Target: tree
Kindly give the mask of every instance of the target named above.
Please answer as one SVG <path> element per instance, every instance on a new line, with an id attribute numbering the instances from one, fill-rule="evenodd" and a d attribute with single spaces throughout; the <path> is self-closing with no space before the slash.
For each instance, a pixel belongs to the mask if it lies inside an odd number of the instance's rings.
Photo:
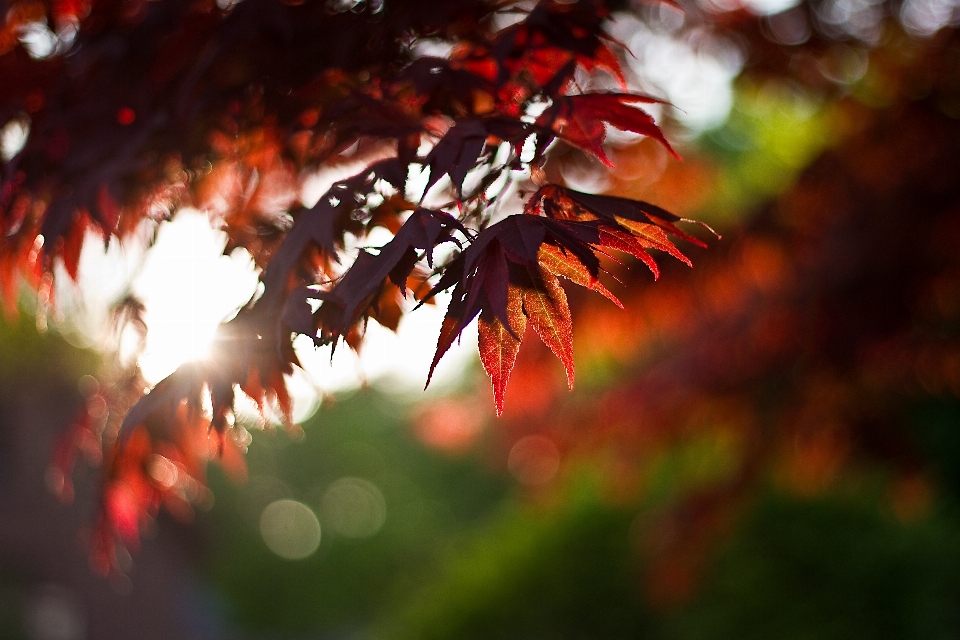
<path id="1" fill-rule="evenodd" d="M 679 218 L 635 198 L 666 199 L 630 188 L 598 197 L 561 186 L 545 157 L 572 148 L 603 161 L 607 127 L 642 133 L 671 148 L 640 106 L 656 99 L 623 91 L 583 94 L 577 82 L 592 72 L 622 84 L 621 45 L 602 34 L 604 11 L 624 8 L 616 3 L 362 3 L 293 5 L 247 0 L 227 7 L 198 3 L 51 5 L 17 3 L 7 14 L 2 118 L 31 129 L 26 146 L 5 164 L 0 280 L 13 292 L 19 272 L 46 298 L 55 263 L 74 271 L 86 228 L 122 238 L 190 203 L 213 212 L 236 246 L 249 250 L 262 270 L 263 291 L 221 330 L 221 356 L 212 365 L 188 364 L 144 397 L 136 370 L 115 386 L 108 424 L 79 424 L 66 440 L 97 438 L 106 450 L 100 559 L 109 566 L 115 539 L 134 542 L 141 520 L 159 506 L 182 507 L 212 454 L 234 469 L 242 463 L 230 409 L 237 390 L 288 413 L 283 377 L 295 364 L 290 337 L 302 332 L 322 344 L 359 346 L 367 320 L 396 327 L 406 294 L 423 303 L 445 288 L 454 294 L 436 352 L 440 357 L 469 320 L 480 317 L 482 361 L 493 382 L 496 408 L 510 407 L 502 431 L 559 430 L 562 450 L 610 446 L 627 469 L 690 429 L 738 446 L 734 471 L 711 484 L 686 488 L 674 507 L 680 523 L 650 573 L 666 603 L 688 591 L 713 535 L 733 516 L 747 491 L 774 474 L 801 492 L 815 490 L 861 457 L 895 460 L 891 491 L 898 515 L 920 508 L 928 487 L 906 426 L 910 406 L 921 393 L 955 393 L 954 263 L 941 246 L 950 236 L 956 195 L 948 176 L 955 132 L 957 59 L 951 9 L 922 0 L 883 3 L 807 2 L 772 15 L 719 3 L 684 5 L 683 34 L 709 29 L 741 43 L 747 82 L 776 83 L 837 107 L 833 115 L 849 129 L 841 149 L 824 154 L 780 201 L 766 206 L 729 250 L 709 252 L 687 285 L 647 287 L 603 255 L 611 250 L 633 254 L 655 270 L 648 248 L 684 258 L 670 237 L 692 241 L 676 227 Z M 571 325 L 573 316 L 593 358 L 614 360 L 615 384 L 571 397 L 543 377 L 542 360 L 559 356 L 572 383 Z M 557 284 L 559 276 L 613 298 L 599 281 L 603 268 L 630 285 L 626 307 L 647 311 L 628 324 L 609 323 L 606 309 Z M 295 184 L 304 173 L 348 157 L 365 160 L 366 170 L 338 182 L 312 207 L 297 205 Z M 395 240 L 377 249 L 362 249 L 349 267 L 347 247 L 375 226 L 389 229 Z M 24 33 L 47 34 L 51 56 L 31 57 L 17 42 Z M 517 351 L 526 324 L 544 339 Z M 121 310 L 136 323 L 137 301 L 125 300 Z M 68 476 L 72 448 L 64 446 L 60 466 Z M 717 143 L 734 166 L 737 145 Z M 698 211 L 672 203 L 668 208 L 690 216 Z M 420 169 L 426 189 L 412 186 Z M 849 276 L 838 285 L 827 273 Z"/>
<path id="2" fill-rule="evenodd" d="M 0 46 L 0 118 L 8 131 L 28 131 L 24 145 L 4 159 L 0 196 L 0 282 L 8 312 L 16 311 L 21 277 L 50 305 L 56 264 L 74 279 L 88 231 L 121 241 L 190 204 L 210 213 L 230 236 L 227 250 L 245 248 L 261 270 L 261 291 L 219 332 L 217 353 L 210 363 L 188 363 L 142 396 L 143 383 L 134 366 L 111 390 L 106 420 L 82 419 L 68 435 L 58 457 L 66 492 L 74 442 L 95 437 L 105 451 L 103 500 L 96 553 L 104 569 L 114 564 L 114 542 L 135 543 L 142 521 L 160 505 L 186 503 L 211 454 L 236 467 L 240 446 L 233 418 L 235 395 L 242 391 L 264 411 L 274 404 L 287 422 L 291 406 L 284 379 L 297 364 L 292 336 L 306 334 L 318 345 L 360 347 L 369 320 L 396 329 L 408 295 L 423 305 L 443 291 L 452 292 L 433 362 L 434 366 L 468 323 L 479 318 L 481 360 L 491 378 L 498 414 L 527 324 L 562 362 L 571 388 L 574 380 L 571 315 L 560 277 L 619 301 L 599 281 L 610 253 L 629 253 L 658 275 L 651 248 L 690 264 L 672 238 L 706 246 L 676 226 L 682 219 L 649 202 L 589 194 L 548 182 L 542 165 L 555 139 L 610 164 L 603 147 L 608 127 L 650 136 L 676 155 L 643 105 L 660 99 L 629 91 L 618 61 L 621 47 L 601 26 L 611 7 L 599 1 L 543 2 L 530 6 L 507 2 L 314 2 L 173 0 L 160 3 L 8 1 Z M 306 174 L 335 164 L 347 155 L 362 160 L 363 170 L 337 181 L 310 207 L 297 202 L 298 185 Z M 605 73 L 620 83 L 620 91 L 582 92 L 576 80 L 583 73 Z M 376 226 L 390 230 L 394 239 L 378 248 L 348 249 Z M 124 320 L 140 327 L 138 301 L 126 298 L 117 307 Z M 421 187 L 410 177 L 423 172 Z"/>

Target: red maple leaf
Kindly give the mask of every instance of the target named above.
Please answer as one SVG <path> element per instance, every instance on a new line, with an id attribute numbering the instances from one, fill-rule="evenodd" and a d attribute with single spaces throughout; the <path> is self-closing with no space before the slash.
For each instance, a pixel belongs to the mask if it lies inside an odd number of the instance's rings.
<path id="1" fill-rule="evenodd" d="M 614 166 L 602 149 L 606 136 L 606 125 L 651 137 L 657 140 L 676 158 L 681 159 L 667 141 L 651 115 L 639 108 L 630 105 L 636 103 L 663 103 L 660 99 L 640 94 L 606 93 L 593 93 L 555 98 L 553 104 L 537 119 L 537 125 L 552 130 L 558 137 L 579 148 L 594 154 L 607 166 Z"/>
<path id="2" fill-rule="evenodd" d="M 598 255 L 612 249 L 637 255 L 657 275 L 657 265 L 646 249 L 656 247 L 690 264 L 668 238 L 663 227 L 655 223 L 656 216 L 619 207 L 624 199 L 590 195 L 548 184 L 535 194 L 525 215 L 512 216 L 481 232 L 471 245 L 450 264 L 429 296 L 452 287 L 452 298 L 445 317 L 428 380 L 440 359 L 468 324 L 479 315 L 479 350 L 484 367 L 492 381 L 498 416 L 502 413 L 504 392 L 528 323 L 563 364 L 567 373 L 568 386 L 572 388 L 574 380 L 571 314 L 558 276 L 601 293 L 620 306 L 619 300 L 599 282 L 600 262 Z M 665 218 L 661 221 L 669 229 L 676 229 L 671 220 L 681 219 L 657 208 Z M 701 241 L 675 230 L 682 236 L 702 245 Z M 590 208 L 576 199 L 583 195 Z"/>

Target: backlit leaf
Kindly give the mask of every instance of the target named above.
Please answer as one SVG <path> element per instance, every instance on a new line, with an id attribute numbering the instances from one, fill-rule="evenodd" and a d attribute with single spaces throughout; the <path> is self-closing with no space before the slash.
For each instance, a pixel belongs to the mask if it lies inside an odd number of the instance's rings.
<path id="1" fill-rule="evenodd" d="M 523 312 L 522 292 L 516 287 L 510 287 L 508 292 L 507 313 L 510 323 L 509 328 L 502 323 L 500 319 L 491 313 L 481 313 L 478 322 L 479 337 L 478 344 L 481 361 L 485 370 L 491 379 L 498 417 L 503 413 L 503 403 L 505 391 L 519 351 L 521 341 L 526 329 L 527 319 Z"/>
<path id="2" fill-rule="evenodd" d="M 523 290 L 523 309 L 529 320 L 532 327 L 541 339 L 561 361 L 565 367 L 568 386 L 572 390 L 574 383 L 574 369 L 572 335 L 572 320 L 565 292 L 554 275 L 548 272 L 538 274 L 543 284 Z M 533 280 L 534 274 L 530 273 Z"/>

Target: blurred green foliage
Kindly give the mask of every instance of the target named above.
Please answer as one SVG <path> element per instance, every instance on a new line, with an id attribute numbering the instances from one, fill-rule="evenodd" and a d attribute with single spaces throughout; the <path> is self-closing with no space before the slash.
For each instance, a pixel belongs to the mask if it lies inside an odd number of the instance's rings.
<path id="1" fill-rule="evenodd" d="M 16 320 L 0 314 L 0 385 L 14 386 L 14 382 L 21 383 L 29 381 L 49 380 L 76 381 L 81 375 L 95 373 L 99 359 L 95 353 L 73 345 L 55 331 L 38 331 L 34 317 L 24 314 Z M 27 387 L 20 385 L 21 390 Z"/>
<path id="2" fill-rule="evenodd" d="M 72 345 L 55 331 L 39 331 L 34 317 L 25 313 L 16 319 L 0 313 L 0 488 L 9 489 L 12 474 L 19 469 L 15 451 L 10 450 L 11 443 L 19 440 L 15 434 L 5 433 L 6 429 L 23 427 L 8 412 L 26 397 L 39 402 L 49 402 L 52 393 L 64 408 L 78 404 L 80 396 L 75 383 L 84 375 L 96 372 L 99 359 L 93 352 Z M 23 585 L 18 577 L 0 562 L 0 637 L 4 640 L 17 640 L 28 637 L 23 627 Z M 30 424 L 36 438 L 49 438 L 48 425 Z M 5 493 L 0 500 L 4 507 L 17 500 L 17 496 Z M 0 508 L 0 514 L 7 513 Z"/>
<path id="3" fill-rule="evenodd" d="M 713 191 L 696 213 L 699 218 L 723 228 L 743 219 L 745 212 L 790 187 L 803 168 L 823 150 L 838 143 L 842 129 L 834 103 L 826 103 L 794 86 L 769 82 L 761 86 L 746 86 L 737 91 L 734 105 L 729 117 L 722 126 L 703 135 L 699 141 L 702 150 L 716 159 L 719 173 Z"/>
<path id="4" fill-rule="evenodd" d="M 448 541 L 490 517 L 492 509 L 507 495 L 508 481 L 477 458 L 451 459 L 425 449 L 404 426 L 405 407 L 371 391 L 364 391 L 326 407 L 304 427 L 305 438 L 297 443 L 282 433 L 256 433 L 248 453 L 249 482 L 240 488 L 217 476 L 210 480 L 217 502 L 210 515 L 213 555 L 210 573 L 226 595 L 233 616 L 247 626 L 294 632 L 318 627 L 345 631 L 362 627 L 419 585 L 425 571 L 441 556 Z M 269 551 L 258 532 L 260 510 L 277 497 L 299 499 L 321 515 L 322 533 L 319 551 L 302 561 L 286 561 Z M 382 493 L 388 514 L 382 528 L 371 538 L 338 537 L 325 523 L 321 504 L 324 491 L 336 480 L 346 477 L 371 481 Z"/>
<path id="5" fill-rule="evenodd" d="M 655 518 L 674 499 L 669 484 L 690 482 L 691 457 L 706 444 L 691 442 L 667 451 L 650 475 L 665 490 L 653 490 L 640 502 L 612 502 L 601 488 L 599 463 L 585 460 L 536 500 L 512 485 L 490 460 L 475 452 L 455 459 L 425 449 L 404 425 L 405 407 L 373 391 L 364 391 L 324 409 L 305 428 L 306 440 L 295 444 L 284 435 L 256 434 L 249 455 L 251 483 L 247 488 L 214 482 L 218 502 L 210 515 L 215 556 L 209 575 L 226 600 L 226 617 L 252 637 L 344 637 L 400 639 L 543 638 L 660 638 L 664 640 L 804 638 L 960 638 L 960 510 L 949 492 L 939 493 L 929 511 L 906 523 L 895 518 L 882 488 L 883 469 L 863 469 L 817 497 L 798 497 L 771 486 L 757 495 L 729 536 L 716 538 L 713 560 L 690 601 L 666 609 L 648 604 L 644 579 L 648 558 L 638 540 L 638 527 Z M 381 488 L 388 508 L 384 528 L 367 540 L 347 540 L 325 531 L 319 551 L 303 561 L 287 561 L 273 555 L 262 542 L 244 497 L 265 474 L 281 479 L 293 496 L 323 513 L 318 497 L 324 486 L 343 476 L 365 477 Z M 947 476 L 956 479 L 960 461 L 960 405 L 932 402 L 917 409 L 916 422 Z"/>
<path id="6" fill-rule="evenodd" d="M 679 639 L 712 638 L 768 639 L 915 638 L 960 638 L 960 545 L 956 544 L 960 523 L 956 513 L 940 513 L 916 522 L 902 524 L 884 510 L 884 502 L 875 492 L 868 491 L 834 492 L 816 499 L 800 500 L 773 492 L 760 498 L 735 538 L 728 543 L 711 570 L 704 588 L 695 600 L 666 620 L 662 637 Z"/>

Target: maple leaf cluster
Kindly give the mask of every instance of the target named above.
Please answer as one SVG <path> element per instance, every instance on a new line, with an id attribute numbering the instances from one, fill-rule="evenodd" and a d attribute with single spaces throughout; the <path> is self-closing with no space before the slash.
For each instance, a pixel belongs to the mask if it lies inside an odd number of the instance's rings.
<path id="1" fill-rule="evenodd" d="M 952 161 L 960 135 L 955 106 L 960 94 L 956 81 L 960 35 L 954 26 L 927 41 L 902 42 L 893 37 L 870 52 L 869 66 L 888 82 L 882 106 L 848 92 L 820 107 L 833 118 L 857 124 L 801 171 L 796 181 L 744 219 L 736 242 L 704 256 L 691 277 L 650 285 L 627 273 L 624 306 L 642 311 L 626 318 L 601 298 L 570 293 L 583 346 L 579 356 L 596 381 L 585 393 L 569 394 L 543 370 L 551 350 L 534 343 L 516 358 L 506 402 L 511 408 L 497 424 L 494 449 L 508 452 L 532 438 L 545 439 L 561 453 L 558 480 L 530 491 L 555 491 L 590 463 L 600 469 L 603 498 L 640 514 L 630 532 L 641 551 L 648 603 L 669 610 L 693 596 L 721 546 L 754 505 L 756 496 L 773 488 L 807 498 L 877 481 L 890 517 L 912 525 L 927 521 L 957 489 L 949 455 L 933 449 L 919 407 L 954 407 L 960 394 L 960 362 L 957 337 L 960 324 L 960 272 L 955 244 L 960 235 L 960 193 Z M 671 208 L 682 210 L 685 196 L 718 169 L 708 156 L 668 166 L 652 189 L 677 195 Z M 475 397 L 467 395 L 427 414 L 432 421 L 475 409 Z M 748 70 L 747 79 L 770 81 L 771 64 L 762 41 L 757 55 L 764 65 Z M 792 86 L 808 69 L 785 65 L 776 71 L 779 83 Z M 680 468 L 666 493 L 662 485 L 665 461 Z M 827 49 L 824 37 L 810 41 L 808 50 Z M 923 78 L 925 94 L 916 93 L 917 78 Z M 624 185 L 620 192 L 644 193 Z"/>
<path id="2" fill-rule="evenodd" d="M 134 401 L 115 409 L 105 432 L 104 502 L 100 560 L 109 567 L 116 537 L 134 543 L 141 524 L 162 503 L 175 503 L 201 480 L 206 459 L 244 449 L 233 412 L 238 392 L 252 398 L 264 414 L 276 409 L 289 424 L 291 409 L 285 379 L 298 364 L 293 337 L 306 334 L 319 346 L 345 343 L 359 350 L 369 320 L 395 330 L 412 299 L 425 304 L 447 290 L 451 295 L 430 372 L 468 323 L 479 317 L 481 361 L 491 378 L 498 414 L 527 324 L 562 362 L 572 387 L 574 377 L 571 314 L 560 277 L 619 301 L 600 282 L 604 260 L 619 253 L 633 255 L 658 274 L 650 249 L 689 263 L 672 238 L 703 244 L 676 227 L 679 218 L 651 204 L 611 196 L 591 195 L 538 180 L 548 149 L 556 139 L 610 164 L 603 147 L 608 127 L 650 136 L 674 153 L 651 116 L 638 105 L 659 100 L 627 91 L 613 41 L 601 29 L 610 7 L 598 0 L 517 5 L 511 2 L 395 0 L 345 3 L 245 0 L 225 8 L 207 0 L 46 2 L 21 0 L 11 3 L 0 40 L 0 123 L 15 122 L 30 130 L 25 146 L 0 166 L 0 283 L 8 309 L 15 309 L 21 277 L 49 298 L 55 264 L 75 279 L 86 233 L 125 240 L 188 205 L 207 211 L 228 235 L 227 252 L 243 247 L 261 270 L 261 286 L 255 297 L 220 329 L 213 359 L 183 366 L 140 398 L 143 380 L 131 375 Z M 359 162 L 359 170 L 337 181 L 310 207 L 297 202 L 305 176 Z M 43 24 L 57 43 L 50 55 L 30 55 L 15 36 Z M 575 81 L 576 73 L 607 73 L 622 91 L 583 93 Z M 384 246 L 355 249 L 378 226 L 394 234 Z M 419 172 L 426 178 L 422 189 L 410 183 Z"/>

